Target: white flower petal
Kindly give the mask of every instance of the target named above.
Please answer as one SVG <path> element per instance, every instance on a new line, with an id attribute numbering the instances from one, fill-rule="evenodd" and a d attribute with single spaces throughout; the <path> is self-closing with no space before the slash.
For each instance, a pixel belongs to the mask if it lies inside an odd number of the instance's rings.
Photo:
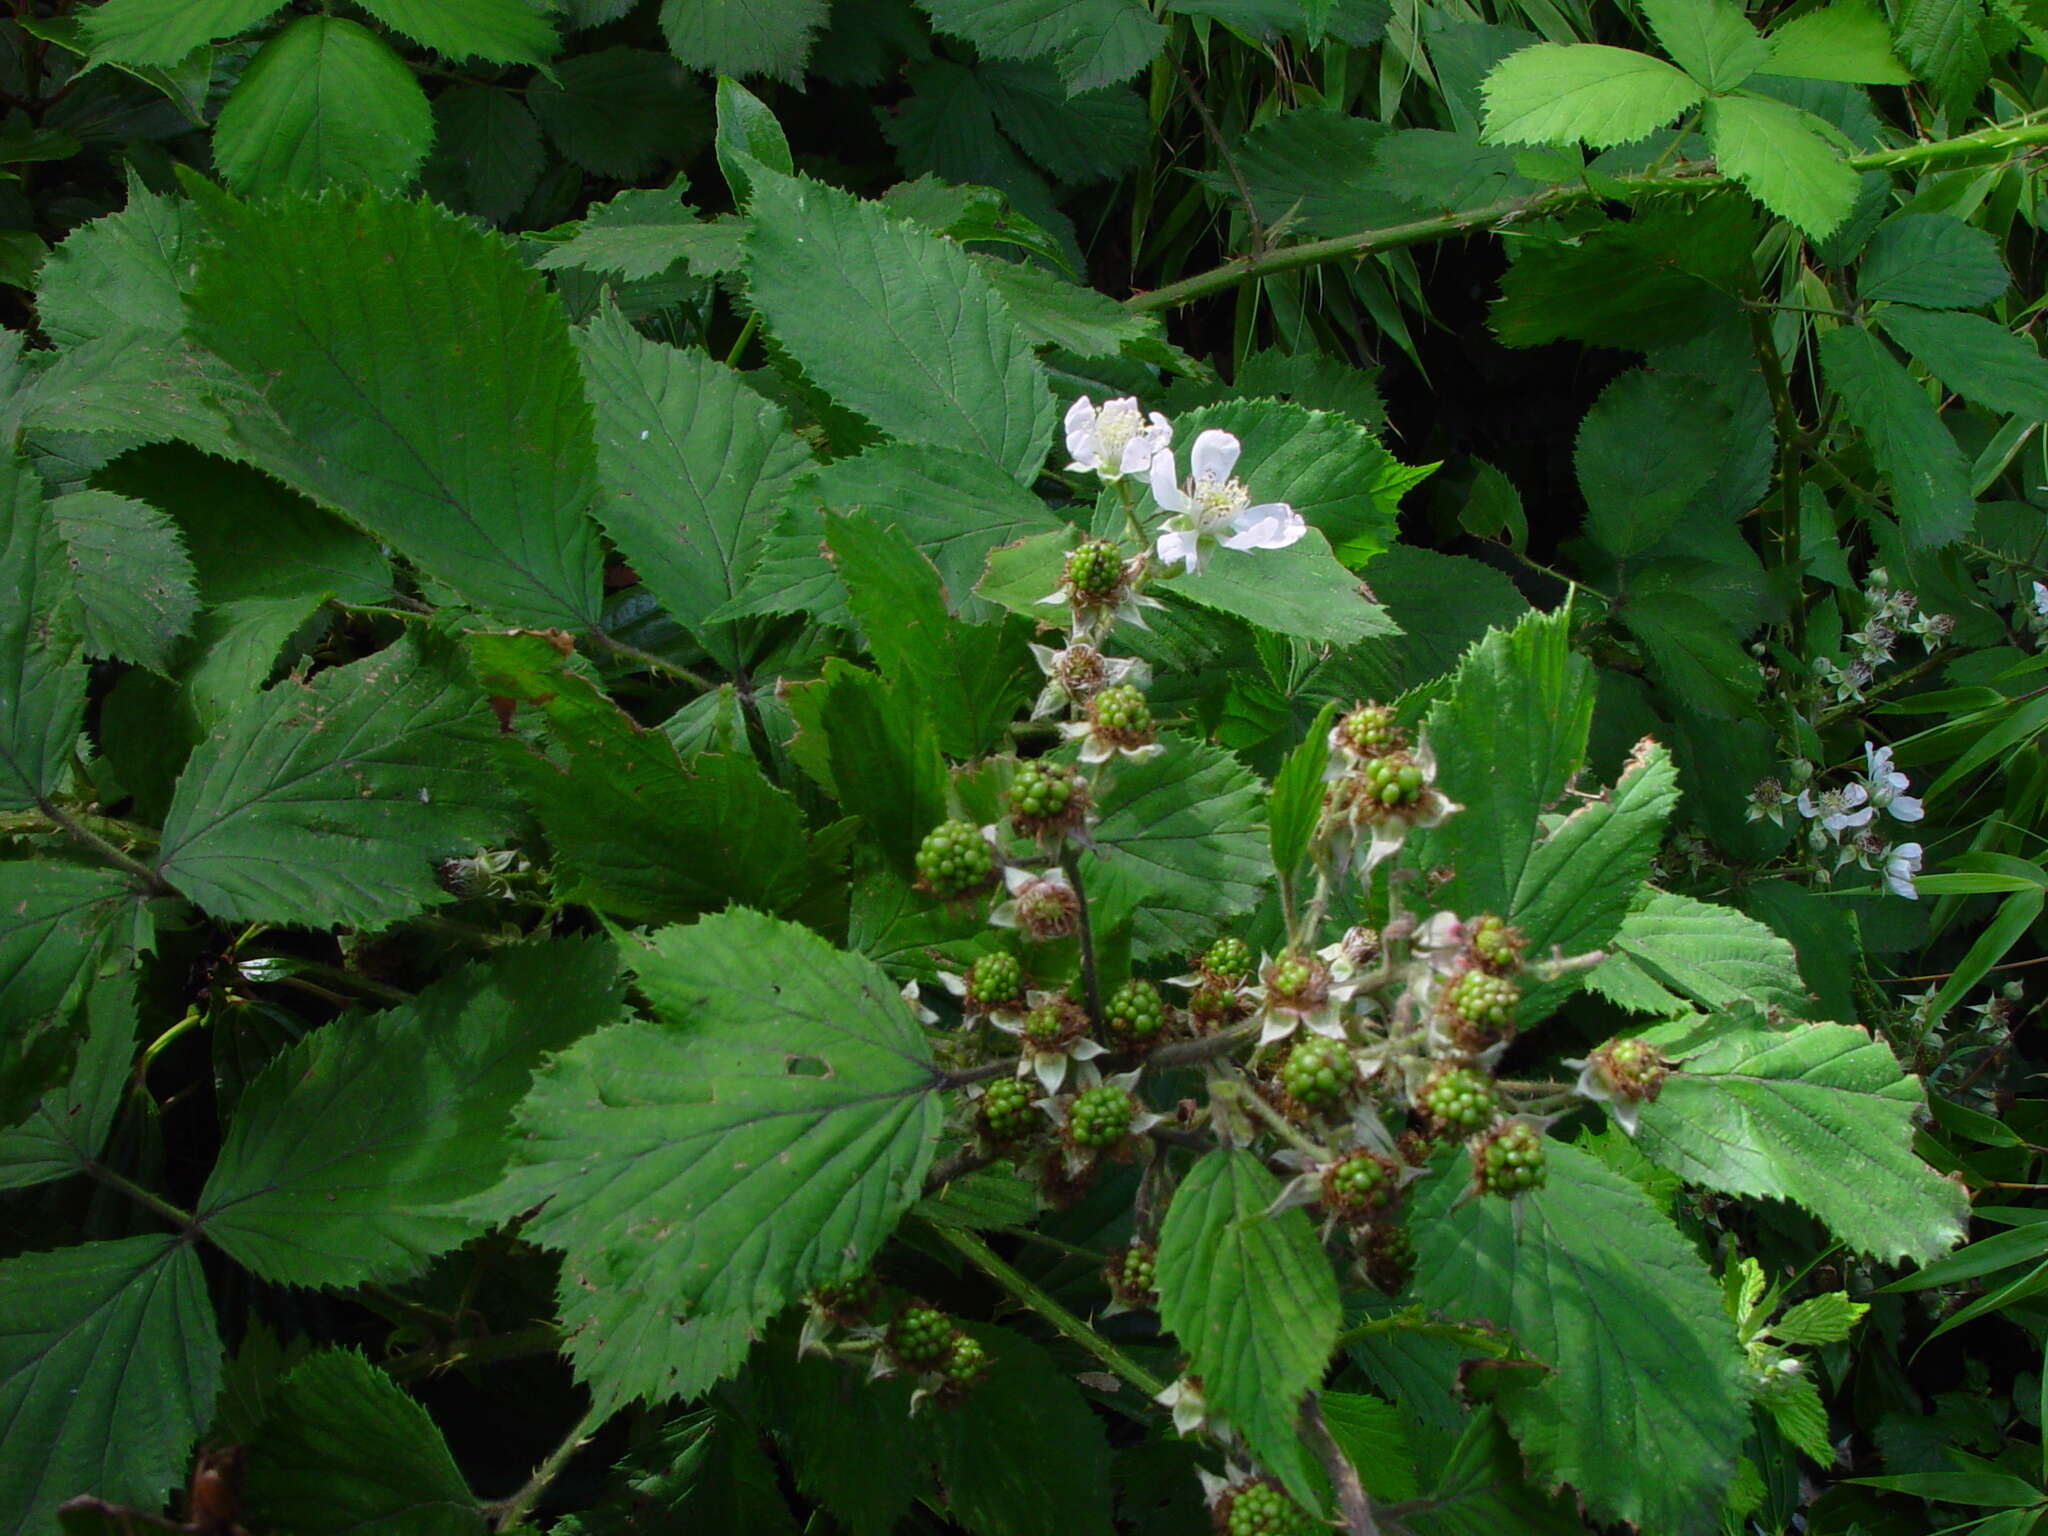
<path id="1" fill-rule="evenodd" d="M 1199 539 L 1196 534 L 1187 530 L 1168 530 L 1159 535 L 1155 551 L 1163 565 L 1184 564 L 1191 575 L 1200 569 Z"/>
<path id="2" fill-rule="evenodd" d="M 1161 508 L 1171 513 L 1185 514 L 1192 510 L 1192 503 L 1178 484 L 1176 466 L 1173 453 L 1168 449 L 1157 453 L 1151 458 L 1148 474 L 1154 499 Z"/>
<path id="3" fill-rule="evenodd" d="M 1238 531 L 1220 540 L 1225 547 L 1238 550 L 1286 548 L 1301 539 L 1307 531 L 1306 521 L 1286 503 L 1271 503 L 1251 507 L 1234 517 L 1232 526 Z"/>
<path id="4" fill-rule="evenodd" d="M 1208 429 L 1198 435 L 1190 451 L 1191 473 L 1196 480 L 1210 479 L 1220 484 L 1230 478 L 1240 456 L 1241 444 L 1233 434 L 1215 429 Z"/>

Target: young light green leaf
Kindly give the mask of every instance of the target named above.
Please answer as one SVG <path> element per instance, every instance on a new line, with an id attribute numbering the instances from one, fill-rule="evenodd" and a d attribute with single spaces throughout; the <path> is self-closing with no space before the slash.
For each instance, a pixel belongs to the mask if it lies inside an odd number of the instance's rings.
<path id="1" fill-rule="evenodd" d="M 1876 336 L 1862 326 L 1846 325 L 1825 333 L 1817 344 L 1823 373 L 1839 397 L 1848 419 L 1863 433 L 1877 468 L 1888 484 L 1909 548 L 1930 548 L 1950 543 L 1969 530 L 1974 514 L 1965 458 L 1926 394 Z"/>
<path id="2" fill-rule="evenodd" d="M 1961 1239 L 1965 1191 L 1926 1166 L 1912 1150 L 1913 1119 L 1925 1100 L 1919 1081 L 1902 1073 L 1888 1046 L 1856 1026 L 1814 1023 L 1790 1033 L 1728 1027 L 1666 1079 L 1658 1099 L 1642 1107 L 1637 1143 L 1649 1157 L 1695 1183 L 1733 1194 L 1791 1200 L 1810 1211 L 1853 1248 L 1885 1261 L 1933 1258 Z M 1678 1026 L 1666 1026 L 1647 1037 L 1656 1043 Z"/>
<path id="3" fill-rule="evenodd" d="M 538 709 L 548 722 L 549 748 L 501 736 L 499 759 L 548 834 L 558 863 L 557 892 L 629 922 L 672 922 L 737 901 L 780 912 L 798 906 L 830 864 L 812 844 L 795 799 L 767 782 L 750 753 L 705 753 L 685 764 L 664 734 L 638 726 L 545 636 L 476 634 L 470 640 L 477 674 L 492 696 Z"/>
<path id="4" fill-rule="evenodd" d="M 192 1444 L 210 1417 L 221 1377 L 221 1347 L 196 1246 L 174 1236 L 152 1234 L 27 1254 L 0 1263 L 0 1425 L 0 1530 L 11 1536 L 39 1536 L 52 1529 L 56 1504 L 88 1492 L 114 1502 L 159 1508 L 169 1487 L 183 1478 Z"/>
<path id="5" fill-rule="evenodd" d="M 785 176 L 794 175 L 795 169 L 787 138 L 770 108 L 734 80 L 721 75 L 716 88 L 716 127 L 714 145 L 722 172 L 737 206 L 745 207 L 751 192 L 751 179 L 746 170 L 747 161 L 756 161 Z"/>
<path id="6" fill-rule="evenodd" d="M 1167 33 L 1140 0 L 918 0 L 938 31 L 968 39 L 985 58 L 1026 60 L 1052 55 L 1070 96 L 1126 79 L 1158 55 Z"/>
<path id="7" fill-rule="evenodd" d="M 168 668 L 174 643 L 188 632 L 199 603 L 192 563 L 172 522 L 154 507 L 100 490 L 86 490 L 55 499 L 48 510 L 64 545 L 81 621 L 84 654 L 133 661 L 161 672 Z"/>
<path id="8" fill-rule="evenodd" d="M 738 594 L 766 538 L 780 498 L 812 457 L 782 411 L 753 392 L 736 373 L 699 352 L 678 350 L 644 338 L 613 308 L 596 317 L 580 342 L 583 370 L 595 412 L 601 481 L 600 521 L 653 594 L 725 666 L 742 663 L 731 632 L 708 617 Z"/>
<path id="9" fill-rule="evenodd" d="M 0 589 L 10 596 L 0 607 L 0 810 L 27 809 L 62 788 L 71 751 L 82 725 L 87 677 L 82 655 L 75 594 L 63 544 L 35 471 L 17 455 L 0 465 Z"/>
<path id="10" fill-rule="evenodd" d="M 497 238 L 431 203 L 294 199 L 260 208 L 222 202 L 217 211 L 222 243 L 203 258 L 191 303 L 196 337 L 247 378 L 262 381 L 262 397 L 240 406 L 236 429 L 258 465 L 369 529 L 483 610 L 513 621 L 588 630 L 598 614 L 602 564 L 596 534 L 584 514 L 597 486 L 590 412 L 560 306 Z"/>
<path id="11" fill-rule="evenodd" d="M 1295 1458 L 1273 1454 L 1268 1447 L 1290 1447 L 1302 1396 L 1321 1381 L 1342 1317 L 1334 1271 L 1302 1209 L 1270 1214 L 1280 1184 L 1253 1155 L 1241 1149 L 1218 1149 L 1199 1159 L 1175 1192 L 1160 1233 L 1156 1265 L 1160 1318 L 1188 1354 L 1188 1373 L 1200 1378 L 1208 1405 L 1243 1433 L 1251 1447 L 1285 1476 Z M 1313 1492 L 1289 1479 L 1291 1494 L 1311 1508 L 1320 1503 Z"/>
<path id="12" fill-rule="evenodd" d="M 495 64 L 544 64 L 557 50 L 558 42 L 547 12 L 553 7 L 530 0 L 360 0 L 362 8 L 390 27 L 450 60 L 480 59 Z"/>
<path id="13" fill-rule="evenodd" d="M 246 196 L 315 191 L 330 186 L 398 191 L 411 184 L 433 140 L 432 108 L 409 67 L 376 35 L 345 17 L 304 16 L 269 41 L 248 67 L 217 119 L 214 161 L 228 184 Z"/>
<path id="14" fill-rule="evenodd" d="M 1858 174 L 1835 147 L 1813 127 L 1809 115 L 1783 102 L 1759 96 L 1726 96 L 1713 98 L 1705 108 L 1705 132 L 1721 171 L 1738 182 L 1771 212 L 1788 220 L 1811 238 L 1820 239 L 1839 227 L 1855 203 L 1860 185 Z"/>
<path id="15" fill-rule="evenodd" d="M 1987 409 L 2018 415 L 2033 421 L 2048 421 L 2048 363 L 2024 334 L 2015 334 L 1993 320 L 1978 315 L 1933 311 L 1895 304 L 1876 311 L 1877 322 L 1888 335 L 1949 388 Z"/>
<path id="16" fill-rule="evenodd" d="M 1858 296 L 1868 303 L 1881 300 L 1932 309 L 1967 309 L 1990 303 L 2003 294 L 2011 282 L 1994 237 L 1988 231 L 1973 228 L 1951 214 L 1897 214 L 1879 226 L 1864 248 L 1856 279 Z"/>
<path id="17" fill-rule="evenodd" d="M 1183 738 L 1167 737 L 1163 755 L 1118 767 L 1102 800 L 1093 840 L 1112 857 L 1090 861 L 1084 870 L 1088 891 L 1111 908 L 1135 909 L 1133 944 L 1138 959 L 1185 952 L 1210 939 L 1223 921 L 1252 909 L 1270 879 L 1266 836 L 1260 822 L 1262 787 L 1227 751 Z"/>
<path id="18" fill-rule="evenodd" d="M 403 1277 L 475 1234 L 477 1219 L 442 1209 L 498 1182 L 510 1150 L 509 1119 L 545 1052 L 562 1049 L 618 1016 L 624 999 L 614 951 L 600 940 L 568 940 L 498 949 L 488 962 L 453 972 L 397 1008 L 316 1031 L 274 1060 L 245 1090 L 196 1211 L 209 1239 L 254 1273 L 278 1284 L 334 1287 Z"/>
<path id="19" fill-rule="evenodd" d="M 1284 879 L 1292 876 L 1304 857 L 1321 812 L 1325 793 L 1324 772 L 1330 756 L 1328 733 L 1337 708 L 1334 701 L 1325 705 L 1274 778 L 1268 798 L 1269 839 L 1275 871 Z"/>
<path id="20" fill-rule="evenodd" d="M 747 247 L 752 297 L 779 341 L 832 398 L 902 440 L 941 444 L 984 455 L 1028 485 L 1043 465 L 1053 426 L 1053 405 L 1045 373 L 991 285 L 959 247 L 892 219 L 880 208 L 808 179 L 776 176 L 763 169 L 756 174 Z"/>
<path id="21" fill-rule="evenodd" d="M 1771 1419 L 1785 1439 L 1807 1456 L 1822 1465 L 1831 1464 L 1836 1451 L 1828 1433 L 1828 1416 L 1813 1379 L 1801 1377 L 1787 1380 L 1770 1393 L 1759 1395 L 1758 1405 Z"/>
<path id="22" fill-rule="evenodd" d="M 553 1060 L 519 1111 L 521 1165 L 479 1203 L 502 1215 L 545 1203 L 522 1234 L 564 1252 L 565 1285 L 588 1282 L 603 1291 L 614 1318 L 646 1339 L 647 1360 L 617 1349 L 619 1332 L 587 1338 L 578 1367 L 604 1400 L 669 1390 L 664 1340 L 681 1327 L 737 1328 L 741 1336 L 811 1284 L 843 1278 L 863 1265 L 919 1195 L 941 1122 L 938 1081 L 926 1042 L 894 984 L 871 962 L 836 950 L 805 929 L 736 907 L 688 928 L 667 928 L 627 957 L 658 1022 L 628 1022 L 597 1033 Z"/>
<path id="23" fill-rule="evenodd" d="M 1574 1146 L 1550 1140 L 1545 1186 L 1512 1202 L 1488 1195 L 1468 1199 L 1463 1156 L 1447 1157 L 1419 1194 L 1413 1222 L 1418 1252 L 1416 1289 L 1424 1304 L 1442 1315 L 1503 1325 L 1551 1372 L 1498 1398 L 1498 1406 L 1543 1480 L 1570 1484 L 1597 1516 L 1683 1536 L 1719 1529 L 1714 1515 L 1748 1425 L 1744 1360 L 1714 1284 L 1692 1246 L 1637 1187 Z"/>
<path id="24" fill-rule="evenodd" d="M 158 873 L 211 914 L 229 920 L 374 927 L 411 915 L 447 897 L 434 878 L 435 861 L 497 845 L 513 816 L 512 798 L 492 768 L 498 730 L 482 697 L 444 647 L 406 640 L 354 663 L 322 671 L 309 682 L 285 680 L 251 701 L 194 750 L 178 782 L 163 830 Z"/>
<path id="25" fill-rule="evenodd" d="M 92 47 L 94 61 L 111 61 L 123 64 L 168 67 L 177 65 L 198 47 L 234 36 L 268 17 L 280 7 L 280 0 L 106 0 L 82 16 L 84 40 Z"/>
<path id="26" fill-rule="evenodd" d="M 394 1536 L 401 1531 L 419 1536 L 481 1536 L 488 1526 L 432 1417 L 389 1376 L 354 1350 L 328 1349 L 307 1357 L 276 1388 L 269 1414 L 249 1450 L 243 1501 L 247 1517 L 261 1525 L 316 1536 Z"/>
<path id="27" fill-rule="evenodd" d="M 1851 1301 L 1845 1292 L 1836 1291 L 1815 1295 L 1788 1308 L 1770 1327 L 1771 1334 L 1783 1343 L 1797 1345 L 1820 1345 L 1840 1342 L 1847 1339 L 1856 1324 L 1870 1309 L 1870 1303 Z"/>
<path id="28" fill-rule="evenodd" d="M 1481 88 L 1486 111 L 1483 143 L 1540 145 L 1582 142 L 1597 149 L 1639 140 L 1665 126 L 1701 100 L 1701 87 L 1681 71 L 1649 55 L 1603 45 L 1539 43 L 1507 56 L 1486 77 Z"/>
<path id="29" fill-rule="evenodd" d="M 714 74 L 740 77 L 767 75 L 800 82 L 815 32 L 826 20 L 828 0 L 663 0 L 659 23 L 673 53 L 685 66 Z"/>
<path id="30" fill-rule="evenodd" d="M 1771 74 L 1796 78 L 1875 85 L 1904 85 L 1912 78 L 1894 55 L 1890 28 L 1884 16 L 1867 0 L 1837 0 L 1823 9 L 1806 12 L 1779 26 L 1769 37 L 1770 57 L 1765 69 Z"/>
<path id="31" fill-rule="evenodd" d="M 22 1188 L 78 1173 L 99 1154 L 129 1081 L 137 1024 L 134 971 L 125 969 L 99 979 L 88 994 L 84 1010 L 86 1037 L 67 1082 L 45 1093 L 24 1121 L 0 1132 L 0 1189 Z"/>
<path id="32" fill-rule="evenodd" d="M 37 276 L 37 320 L 44 333 L 59 347 L 139 332 L 173 339 L 184 327 L 181 284 L 189 272 L 194 223 L 185 205 L 155 195 L 138 183 L 130 187 L 125 209 L 81 225 L 57 245 Z"/>
<path id="33" fill-rule="evenodd" d="M 1770 60 L 1771 51 L 1738 7 L 1725 0 L 1644 0 L 1643 15 L 1654 35 L 1676 63 L 1704 87 L 1717 92 L 1733 90 Z"/>

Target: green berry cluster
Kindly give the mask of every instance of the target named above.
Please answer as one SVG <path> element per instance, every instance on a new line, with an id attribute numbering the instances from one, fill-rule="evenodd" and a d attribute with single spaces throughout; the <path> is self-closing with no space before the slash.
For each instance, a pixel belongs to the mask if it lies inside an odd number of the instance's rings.
<path id="1" fill-rule="evenodd" d="M 990 1361 L 984 1345 L 967 1334 L 956 1332 L 950 1353 L 944 1361 L 941 1370 L 950 1388 L 965 1388 L 981 1375 Z"/>
<path id="2" fill-rule="evenodd" d="M 1325 1204 L 1348 1215 L 1360 1215 L 1380 1209 L 1390 1202 L 1395 1186 L 1390 1168 L 1383 1160 L 1369 1153 L 1358 1153 L 1326 1168 L 1323 1175 Z"/>
<path id="3" fill-rule="evenodd" d="M 1476 1182 L 1483 1191 L 1509 1197 L 1541 1187 L 1547 1178 L 1547 1162 L 1541 1133 L 1531 1124 L 1513 1120 L 1474 1147 L 1473 1156 Z"/>
<path id="4" fill-rule="evenodd" d="M 1406 734 L 1398 724 L 1395 710 L 1376 703 L 1367 703 L 1359 706 L 1342 718 L 1338 725 L 1343 740 L 1360 758 L 1374 758 L 1403 750 L 1406 745 Z"/>
<path id="5" fill-rule="evenodd" d="M 1107 1030 L 1121 1039 L 1137 1045 L 1150 1044 L 1162 1034 L 1166 1023 L 1166 1007 L 1157 988 L 1144 979 L 1132 978 L 1116 989 L 1105 1003 L 1104 1023 Z"/>
<path id="6" fill-rule="evenodd" d="M 1297 1039 L 1290 1051 L 1281 1073 L 1282 1085 L 1289 1096 L 1300 1104 L 1319 1110 L 1333 1109 L 1340 1105 L 1354 1084 L 1357 1073 L 1350 1052 L 1342 1042 L 1315 1035 L 1308 1035 Z"/>
<path id="7" fill-rule="evenodd" d="M 1127 1090 L 1114 1084 L 1104 1083 L 1085 1090 L 1077 1096 L 1071 1108 L 1068 1131 L 1073 1142 L 1080 1146 L 1104 1149 L 1116 1146 L 1125 1139 L 1136 1112 L 1135 1102 Z"/>
<path id="8" fill-rule="evenodd" d="M 1224 937 L 1216 940 L 1205 953 L 1200 962 L 1200 968 L 1210 976 L 1222 981 L 1241 982 L 1251 977 L 1256 963 L 1254 954 L 1244 941 L 1235 937 Z"/>
<path id="9" fill-rule="evenodd" d="M 1105 1272 L 1112 1294 L 1120 1301 L 1131 1307 L 1148 1307 L 1156 1303 L 1156 1251 L 1150 1244 L 1135 1243 L 1111 1254 Z"/>
<path id="10" fill-rule="evenodd" d="M 1612 1040 L 1593 1052 L 1590 1059 L 1601 1080 L 1618 1099 L 1631 1102 L 1652 1101 L 1658 1096 L 1669 1069 L 1660 1053 L 1649 1043 L 1638 1038 Z"/>
<path id="11" fill-rule="evenodd" d="M 933 1369 L 945 1362 L 955 1349 L 955 1330 L 947 1315 L 933 1308 L 912 1304 L 898 1314 L 887 1333 L 888 1349 L 895 1359 L 907 1367 L 919 1370 Z"/>
<path id="12" fill-rule="evenodd" d="M 810 1300 L 817 1309 L 837 1319 L 848 1321 L 855 1320 L 871 1312 L 881 1300 L 881 1284 L 872 1272 L 864 1272 L 846 1280 L 817 1286 L 810 1294 Z"/>
<path id="13" fill-rule="evenodd" d="M 1021 1029 L 1023 1038 L 1028 1045 L 1039 1050 L 1049 1050 L 1059 1048 L 1078 1036 L 1085 1026 L 1085 1017 L 1071 1000 L 1063 996 L 1054 996 L 1030 1010 L 1025 1016 Z"/>
<path id="14" fill-rule="evenodd" d="M 1228 1489 L 1218 1507 L 1225 1536 L 1315 1536 L 1321 1527 L 1274 1484 L 1262 1480 Z"/>
<path id="15" fill-rule="evenodd" d="M 1466 1132 L 1484 1130 L 1497 1115 L 1497 1098 L 1489 1078 L 1464 1067 L 1446 1066 L 1433 1073 L 1420 1094 L 1422 1108 L 1442 1125 Z"/>
<path id="16" fill-rule="evenodd" d="M 1513 1025 L 1521 988 L 1511 979 L 1475 969 L 1466 972 L 1455 981 L 1446 993 L 1446 1005 L 1449 1011 L 1464 1021 L 1484 1029 L 1505 1030 Z"/>
<path id="17" fill-rule="evenodd" d="M 1416 1258 L 1414 1244 L 1406 1227 L 1389 1223 L 1378 1223 L 1372 1229 L 1363 1246 L 1363 1258 L 1367 1280 L 1388 1296 L 1397 1295 L 1406 1288 L 1413 1276 Z"/>
<path id="18" fill-rule="evenodd" d="M 995 951 L 978 956 L 969 968 L 967 979 L 967 995 L 971 1004 L 983 1010 L 1020 1001 L 1024 990 L 1024 977 L 1021 965 L 1016 957 L 1005 951 Z"/>
<path id="19" fill-rule="evenodd" d="M 1520 966 L 1520 953 L 1527 941 L 1524 935 L 1496 914 L 1482 914 L 1468 923 L 1468 944 L 1475 963 L 1481 968 L 1492 973 L 1506 975 Z"/>
<path id="20" fill-rule="evenodd" d="M 1059 764 L 1035 760 L 1020 764 L 1011 782 L 1008 799 L 1013 827 L 1023 836 L 1042 828 L 1061 823 L 1073 808 L 1077 789 L 1072 770 Z"/>
<path id="21" fill-rule="evenodd" d="M 994 852 L 977 828 L 963 821 L 948 820 L 927 834 L 914 857 L 917 870 L 926 887 L 941 897 L 960 896 L 986 887 L 995 877 Z"/>
<path id="22" fill-rule="evenodd" d="M 1246 1005 L 1233 985 L 1200 985 L 1190 995 L 1187 1006 L 1188 1015 L 1198 1030 L 1218 1028 L 1233 1022 L 1247 1011 Z"/>
<path id="23" fill-rule="evenodd" d="M 1315 975 L 1315 967 L 1304 958 L 1291 956 L 1282 958 L 1268 967 L 1264 979 L 1270 994 L 1281 1000 L 1297 999 L 1308 989 Z"/>
<path id="24" fill-rule="evenodd" d="M 979 1106 L 982 1123 L 992 1138 L 999 1141 L 1013 1140 L 1029 1131 L 1035 1118 L 1032 1088 L 1024 1079 L 1012 1077 L 993 1080 L 983 1093 Z"/>
<path id="25" fill-rule="evenodd" d="M 1421 767 L 1404 753 L 1397 752 L 1369 760 L 1359 770 L 1368 798 L 1389 809 L 1399 809 L 1412 806 L 1419 802 L 1426 786 L 1426 778 Z"/>
<path id="26" fill-rule="evenodd" d="M 1102 730 L 1122 736 L 1139 736 L 1150 732 L 1153 722 L 1146 697 L 1141 690 L 1131 684 L 1117 684 L 1100 690 L 1089 703 L 1091 721 Z"/>
<path id="27" fill-rule="evenodd" d="M 1102 601 L 1113 597 L 1124 583 L 1122 561 L 1117 546 L 1107 541 L 1090 541 L 1079 546 L 1067 555 L 1064 568 L 1064 584 L 1071 595 L 1086 600 Z"/>

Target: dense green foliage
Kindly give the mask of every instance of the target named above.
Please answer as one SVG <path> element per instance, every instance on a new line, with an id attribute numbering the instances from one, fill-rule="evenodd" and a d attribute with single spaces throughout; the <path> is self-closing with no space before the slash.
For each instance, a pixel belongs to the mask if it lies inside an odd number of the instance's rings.
<path id="1" fill-rule="evenodd" d="M 0 23 L 0 399 L 0 1532 L 726 1531 L 1081 1536 L 1183 1532 L 2029 1532 L 2048 1512 L 2044 1111 L 2025 1023 L 2048 886 L 2048 366 L 2036 348 L 2048 17 L 2033 0 L 1791 3 L 1539 0 L 18 0 Z"/>

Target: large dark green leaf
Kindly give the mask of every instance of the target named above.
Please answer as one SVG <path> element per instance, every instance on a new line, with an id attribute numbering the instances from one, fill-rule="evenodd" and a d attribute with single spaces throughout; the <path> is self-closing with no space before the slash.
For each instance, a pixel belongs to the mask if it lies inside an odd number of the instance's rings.
<path id="1" fill-rule="evenodd" d="M 0 589 L 9 595 L 0 606 L 0 810 L 25 809 L 61 789 L 84 714 L 86 677 L 75 597 L 64 545 L 35 473 L 17 456 L 0 465 Z"/>
<path id="2" fill-rule="evenodd" d="M 1870 330 L 1848 324 L 1823 334 L 1817 346 L 1826 380 L 1839 397 L 1848 420 L 1860 430 L 1890 491 L 1909 545 L 1925 548 L 1953 542 L 1970 528 L 1973 510 L 1966 461 L 1926 394 Z"/>

